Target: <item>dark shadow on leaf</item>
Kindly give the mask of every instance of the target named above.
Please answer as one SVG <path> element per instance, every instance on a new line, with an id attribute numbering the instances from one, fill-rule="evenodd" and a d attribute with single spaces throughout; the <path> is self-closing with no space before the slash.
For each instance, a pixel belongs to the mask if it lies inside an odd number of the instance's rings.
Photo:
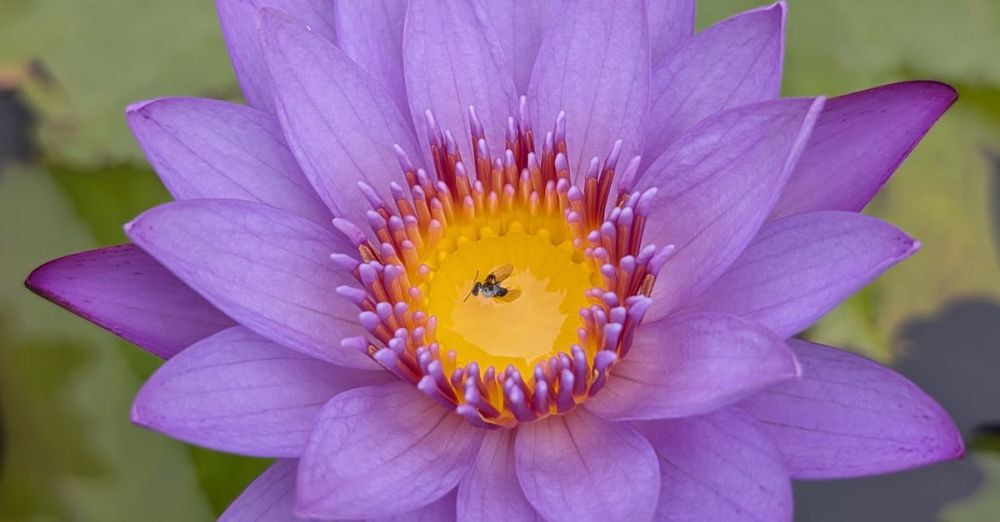
<path id="1" fill-rule="evenodd" d="M 1000 305 L 984 300 L 969 300 L 956 303 L 935 317 L 911 322 L 902 328 L 898 341 L 903 350 L 894 367 L 939 401 L 952 416 L 971 450 L 977 450 L 972 441 L 981 440 L 985 428 L 1000 425 L 1000 380 L 996 377 L 1000 364 Z M 982 484 L 982 474 L 971 459 L 967 459 L 884 476 L 847 480 L 799 482 L 795 484 L 796 520 L 815 522 L 851 521 L 856 522 L 936 522 L 943 508 L 955 501 L 975 494 Z"/>
<path id="2" fill-rule="evenodd" d="M 992 221 L 993 245 L 998 259 L 1000 259 L 1000 152 L 993 150 L 985 149 L 984 152 L 990 173 L 989 186 Z"/>
<path id="3" fill-rule="evenodd" d="M 8 163 L 28 161 L 35 153 L 34 137 L 36 118 L 28 106 L 19 90 L 0 86 L 0 172 Z"/>

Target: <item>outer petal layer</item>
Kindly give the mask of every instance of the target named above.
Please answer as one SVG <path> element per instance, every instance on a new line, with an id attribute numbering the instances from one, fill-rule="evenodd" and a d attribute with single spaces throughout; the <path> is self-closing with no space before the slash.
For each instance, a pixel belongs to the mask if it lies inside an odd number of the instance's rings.
<path id="1" fill-rule="evenodd" d="M 547 129 L 561 111 L 565 111 L 569 166 L 576 180 L 582 179 L 593 157 L 605 158 L 618 138 L 624 142 L 623 157 L 628 158 L 641 148 L 641 123 L 649 101 L 650 77 L 650 54 L 644 0 L 625 0 L 614 2 L 598 0 L 584 0 L 566 4 L 561 21 L 549 29 L 538 55 L 528 91 L 528 100 L 532 107 L 532 120 L 539 129 Z"/>
<path id="2" fill-rule="evenodd" d="M 686 130 L 704 118 L 722 110 L 778 97 L 781 81 L 784 33 L 785 7 L 782 2 L 771 6 L 753 10 L 723 21 L 694 36 L 657 66 L 652 75 L 653 94 L 646 122 L 646 140 L 644 154 L 647 164 L 652 161 Z"/>
<path id="3" fill-rule="evenodd" d="M 761 103 L 729 110 L 707 118 L 690 130 L 659 158 L 639 179 L 636 188 L 656 187 L 658 191 L 650 201 L 644 242 L 661 246 L 675 244 L 678 252 L 665 264 L 653 293 L 653 305 L 646 316 L 651 320 L 661 317 L 705 288 L 726 270 L 753 238 L 777 201 L 822 108 L 823 100 L 788 99 Z"/>
<path id="4" fill-rule="evenodd" d="M 296 522 L 306 520 L 295 517 L 293 513 L 295 496 L 295 479 L 298 461 L 294 459 L 284 459 L 276 462 L 250 484 L 220 517 L 219 522 Z"/>
<path id="5" fill-rule="evenodd" d="M 646 439 L 628 424 L 606 422 L 580 408 L 568 415 L 551 417 L 518 427 L 514 447 L 517 476 L 528 500 L 545 519 L 553 522 L 587 520 L 651 520 L 661 486 L 655 451 Z"/>
<path id="6" fill-rule="evenodd" d="M 405 77 L 412 115 L 420 137 L 426 139 L 428 130 L 425 111 L 431 110 L 442 131 L 451 131 L 465 161 L 472 165 L 474 156 L 469 138 L 468 109 L 473 105 L 496 155 L 501 151 L 507 117 L 514 113 L 516 94 L 510 70 L 507 65 L 501 45 L 481 3 L 458 0 L 410 0 L 403 43 Z"/>
<path id="7" fill-rule="evenodd" d="M 946 412 L 914 384 L 891 370 L 859 356 L 829 347 L 793 339 L 789 341 L 802 364 L 803 373 L 800 379 L 778 385 L 744 402 L 742 406 L 760 421 L 781 452 L 793 478 L 804 479 L 842 478 L 892 472 L 960 457 L 964 452 L 962 438 Z"/>
<path id="8" fill-rule="evenodd" d="M 193 98 L 165 98 L 130 106 L 127 115 L 129 125 L 153 166 L 172 195 L 178 199 L 220 198 L 262 202 L 323 223 L 328 223 L 331 216 L 302 173 L 284 142 L 277 120 L 271 115 L 243 106 L 221 101 Z"/>
<path id="9" fill-rule="evenodd" d="M 526 93 L 532 70 L 547 27 L 552 23 L 557 23 L 561 1 L 535 0 L 489 0 L 482 3 L 487 12 L 487 16 L 503 49 L 507 65 L 511 71 L 517 93 Z"/>
<path id="10" fill-rule="evenodd" d="M 653 0 L 647 0 L 646 7 L 650 33 L 651 53 L 652 61 L 654 65 L 658 63 L 692 36 L 695 24 L 695 0 L 673 0 L 669 1 Z"/>
<path id="11" fill-rule="evenodd" d="M 913 81 L 882 86 L 830 99 L 818 121 L 812 137 L 775 210 L 775 217 L 817 210 L 840 210 L 859 211 L 867 204 L 938 119 L 957 100 L 957 91 L 947 84 L 927 81 Z"/>
<path id="12" fill-rule="evenodd" d="M 684 311 L 711 311 L 737 315 L 758 322 L 783 337 L 788 337 L 802 331 L 844 299 L 870 282 L 890 267 L 915 253 L 920 244 L 897 229 L 875 218 L 848 212 L 829 211 L 801 214 L 770 222 L 762 227 L 757 237 L 730 268 L 705 291 L 683 305 Z"/>
<path id="13" fill-rule="evenodd" d="M 78 253 L 51 261 L 34 270 L 25 282 L 28 287 L 40 295 L 160 357 L 169 358 L 193 343 L 235 323 L 198 295 L 159 263 L 139 248 L 127 244 Z"/>
<path id="14" fill-rule="evenodd" d="M 528 522 L 540 519 L 525 497 L 516 475 L 514 459 L 514 445 L 515 431 L 503 429 L 486 433 L 474 463 L 468 474 L 458 487 L 458 521 L 463 522 Z"/>
<path id="15" fill-rule="evenodd" d="M 402 40 L 408 0 L 378 0 L 366 2 L 340 0 L 335 3 L 338 39 L 336 44 L 345 54 L 364 69 L 383 86 L 395 101 L 401 114 L 409 116 L 409 107 L 406 92 L 402 58 Z"/>
<path id="16" fill-rule="evenodd" d="M 191 346 L 159 368 L 140 390 L 132 409 L 132 418 L 134 422 L 188 442 L 223 451 L 247 455 L 271 457 L 297 457 L 300 453 L 320 407 L 336 394 L 352 388 L 386 382 L 389 377 L 385 372 L 369 372 L 344 369 L 280 346 L 241 327 L 232 327 Z"/>
<path id="17" fill-rule="evenodd" d="M 340 365 L 370 369 L 378 368 L 367 356 L 339 345 L 341 339 L 363 332 L 357 322 L 357 309 L 349 302 L 336 296 L 336 287 L 354 282 L 351 274 L 339 272 L 328 257 L 334 252 L 350 252 L 354 249 L 346 239 L 307 220 L 265 205 L 233 200 L 190 200 L 162 205 L 144 213 L 125 228 L 129 237 L 218 307 L 246 327 L 285 346 Z"/>
<path id="18" fill-rule="evenodd" d="M 693 314 L 678 316 L 644 325 L 638 330 L 631 351 L 615 365 L 605 388 L 584 403 L 584 407 L 607 418 L 620 419 L 651 419 L 681 417 L 705 413 L 742 399 L 772 384 L 790 379 L 797 375 L 798 369 L 794 356 L 782 339 L 759 325 L 738 317 L 719 314 Z"/>
<path id="19" fill-rule="evenodd" d="M 392 148 L 397 144 L 413 158 L 416 151 L 410 127 L 386 89 L 328 41 L 303 26 L 272 11 L 265 11 L 262 17 L 262 41 L 273 78 L 279 117 L 290 147 L 317 192 L 337 216 L 362 222 L 369 205 L 358 188 L 358 181 L 364 181 L 387 198 L 389 183 L 399 178 L 401 171 Z"/>
<path id="20" fill-rule="evenodd" d="M 792 493 L 790 481 L 779 454 L 753 417 L 738 409 L 725 409 L 705 416 L 641 424 L 640 429 L 649 438 L 660 460 L 661 490 L 655 521 L 693 521 L 738 522 L 746 521 L 775 522 L 792 520 Z"/>
<path id="21" fill-rule="evenodd" d="M 236 74 L 245 97 L 250 105 L 273 114 L 275 113 L 270 75 L 264 60 L 257 33 L 259 9 L 272 8 L 283 12 L 295 19 L 311 26 L 318 34 L 332 42 L 336 40 L 333 16 L 334 12 L 329 0 L 216 0 L 219 18 L 223 34 Z"/>
<path id="22" fill-rule="evenodd" d="M 320 518 L 374 518 L 404 513 L 427 505 L 451 491 L 470 467 L 484 432 L 472 427 L 459 416 L 435 403 L 409 385 L 402 382 L 375 387 L 359 388 L 336 396 L 323 408 L 303 456 L 299 474 L 298 514 Z"/>

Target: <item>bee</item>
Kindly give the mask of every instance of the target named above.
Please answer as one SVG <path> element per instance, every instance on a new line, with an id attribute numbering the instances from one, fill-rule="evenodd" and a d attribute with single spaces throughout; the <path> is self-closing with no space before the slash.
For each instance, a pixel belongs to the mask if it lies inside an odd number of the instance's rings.
<path id="1" fill-rule="evenodd" d="M 486 298 L 501 298 L 505 300 L 511 300 L 517 297 L 520 293 L 518 290 L 505 288 L 500 284 L 511 275 L 513 268 L 511 264 L 505 264 L 491 271 L 481 283 L 478 279 L 478 271 L 476 272 L 474 284 L 469 293 L 462 302 L 467 301 L 469 297 L 473 295 L 477 296 L 481 295 Z"/>

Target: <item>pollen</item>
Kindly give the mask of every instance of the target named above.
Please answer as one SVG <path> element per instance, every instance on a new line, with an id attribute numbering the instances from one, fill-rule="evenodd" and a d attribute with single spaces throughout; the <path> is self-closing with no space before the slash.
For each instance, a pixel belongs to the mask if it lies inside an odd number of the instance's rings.
<path id="1" fill-rule="evenodd" d="M 359 319 L 373 339 L 348 338 L 343 345 L 365 352 L 389 371 L 480 427 L 507 427 L 570 411 L 602 388 L 615 362 L 628 352 L 633 334 L 650 302 L 650 290 L 671 249 L 640 243 L 652 191 L 631 193 L 618 187 L 616 177 L 629 178 L 638 166 L 638 157 L 620 166 L 621 141 L 603 159 L 595 157 L 575 185 L 566 158 L 565 115 L 560 115 L 536 148 L 523 97 L 517 115 L 508 118 L 502 154 L 494 158 L 474 109 L 468 109 L 474 158 L 462 159 L 454 135 L 439 128 L 430 112 L 426 113 L 433 172 L 417 169 L 401 149 L 396 149 L 405 185 L 391 184 L 392 202 L 383 201 L 370 186 L 360 186 L 372 209 L 367 214 L 370 234 L 340 218 L 334 224 L 355 242 L 362 262 L 343 254 L 333 259 L 354 271 L 361 288 L 343 287 L 338 291 L 360 307 Z"/>

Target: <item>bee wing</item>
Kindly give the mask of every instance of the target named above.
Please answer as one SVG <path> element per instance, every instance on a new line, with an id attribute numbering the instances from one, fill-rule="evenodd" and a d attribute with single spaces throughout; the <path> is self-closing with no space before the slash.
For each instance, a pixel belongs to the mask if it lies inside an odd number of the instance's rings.
<path id="1" fill-rule="evenodd" d="M 496 298 L 504 302 L 510 302 L 516 300 L 521 295 L 521 291 L 518 289 L 510 289 L 507 294 L 501 297 Z"/>
<path id="2" fill-rule="evenodd" d="M 490 273 L 495 276 L 497 284 L 503 281 L 511 275 L 513 268 L 511 264 L 506 264 L 497 268 Z"/>

